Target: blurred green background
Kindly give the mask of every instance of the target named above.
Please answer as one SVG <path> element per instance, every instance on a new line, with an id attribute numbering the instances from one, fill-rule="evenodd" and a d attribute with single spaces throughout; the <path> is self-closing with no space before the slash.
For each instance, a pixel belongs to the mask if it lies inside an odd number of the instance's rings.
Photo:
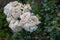
<path id="1" fill-rule="evenodd" d="M 31 33 L 24 30 L 24 29 L 21 31 L 17 33 L 14 33 L 8 26 L 8 22 L 6 20 L 6 15 L 3 13 L 3 9 L 6 4 L 12 1 L 16 1 L 14 0 L 0 0 L 0 40 L 60 40 L 60 0 L 15 0 L 18 1 L 24 4 L 25 3 L 30 3 L 32 8 L 31 12 L 35 13 L 34 14 L 39 16 L 41 22 L 42 23 L 38 25 L 38 29 L 35 31 Z"/>

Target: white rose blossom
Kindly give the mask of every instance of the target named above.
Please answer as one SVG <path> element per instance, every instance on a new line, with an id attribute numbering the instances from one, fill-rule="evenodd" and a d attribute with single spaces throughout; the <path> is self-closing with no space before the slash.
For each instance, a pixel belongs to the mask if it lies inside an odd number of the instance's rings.
<path id="1" fill-rule="evenodd" d="M 30 4 L 26 4 L 26 6 L 24 3 L 24 7 L 23 11 L 24 9 L 23 13 L 28 12 L 32 9 L 31 8 Z"/>
<path id="2" fill-rule="evenodd" d="M 15 20 L 14 19 L 11 15 L 10 17 L 8 17 L 5 19 L 9 22 L 11 22 L 11 20 Z"/>
<path id="3" fill-rule="evenodd" d="M 20 9 L 16 7 L 14 7 L 11 9 L 11 13 L 13 14 L 11 14 L 15 19 L 20 18 L 18 17 L 22 14 Z"/>
<path id="4" fill-rule="evenodd" d="M 41 23 L 36 16 L 32 15 L 32 13 L 28 12 L 27 12 L 23 14 L 22 13 L 21 18 L 22 22 L 26 23 L 23 25 L 23 28 L 27 31 L 33 32 L 34 31 L 37 29 L 37 25 L 40 23 Z"/>
<path id="5" fill-rule="evenodd" d="M 4 8 L 4 12 L 7 17 L 6 19 L 8 23 L 9 22 L 10 23 L 9 26 L 14 32 L 17 32 L 21 30 L 22 28 L 26 30 L 27 31 L 31 32 L 35 31 L 38 27 L 36 26 L 40 23 L 41 23 L 37 17 L 32 13 L 29 11 L 32 9 L 30 5 L 31 4 L 23 4 L 16 1 L 12 2 L 11 2 L 7 4 Z"/>
<path id="6" fill-rule="evenodd" d="M 19 21 L 17 20 L 11 20 L 10 24 L 9 25 L 10 28 L 15 32 L 17 32 L 21 30 L 22 29 L 20 23 L 19 25 Z"/>
<path id="7" fill-rule="evenodd" d="M 30 18 L 32 14 L 29 12 L 27 12 L 23 14 L 20 16 L 22 22 L 27 22 Z"/>

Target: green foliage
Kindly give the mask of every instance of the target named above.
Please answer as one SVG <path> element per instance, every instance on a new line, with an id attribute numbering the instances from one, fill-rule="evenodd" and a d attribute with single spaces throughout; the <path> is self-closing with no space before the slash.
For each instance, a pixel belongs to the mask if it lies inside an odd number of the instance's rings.
<path id="1" fill-rule="evenodd" d="M 8 24 L 6 20 L 6 17 L 3 12 L 0 12 L 0 40 L 4 40 L 2 39 L 6 40 L 4 39 L 9 40 L 60 40 L 60 5 L 56 5 L 56 0 L 41 0 L 41 4 L 40 2 L 39 4 L 37 0 L 25 0 L 26 3 L 30 3 L 32 7 L 31 13 L 32 11 L 36 16 L 38 14 L 40 18 L 41 16 L 40 22 L 41 20 L 41 24 L 38 25 L 38 29 L 32 33 L 25 31 L 24 29 L 18 33 L 12 32 L 12 30 L 10 30 L 10 27 L 9 29 Z"/>

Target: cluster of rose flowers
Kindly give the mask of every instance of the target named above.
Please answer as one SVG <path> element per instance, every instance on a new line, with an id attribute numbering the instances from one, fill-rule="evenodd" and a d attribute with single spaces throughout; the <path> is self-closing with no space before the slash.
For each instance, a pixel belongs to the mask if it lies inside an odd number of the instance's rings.
<path id="1" fill-rule="evenodd" d="M 24 4 L 17 2 L 19 1 L 13 1 L 15 2 L 11 2 L 7 4 L 4 8 L 4 12 L 7 17 L 6 19 L 9 24 L 9 28 L 10 28 L 15 32 L 21 31 L 23 29 L 27 31 L 31 32 L 35 31 L 38 27 L 37 25 L 40 23 L 41 23 L 38 18 L 39 17 L 37 17 L 32 13 L 29 11 L 33 9 L 31 8 L 30 4 Z"/>

